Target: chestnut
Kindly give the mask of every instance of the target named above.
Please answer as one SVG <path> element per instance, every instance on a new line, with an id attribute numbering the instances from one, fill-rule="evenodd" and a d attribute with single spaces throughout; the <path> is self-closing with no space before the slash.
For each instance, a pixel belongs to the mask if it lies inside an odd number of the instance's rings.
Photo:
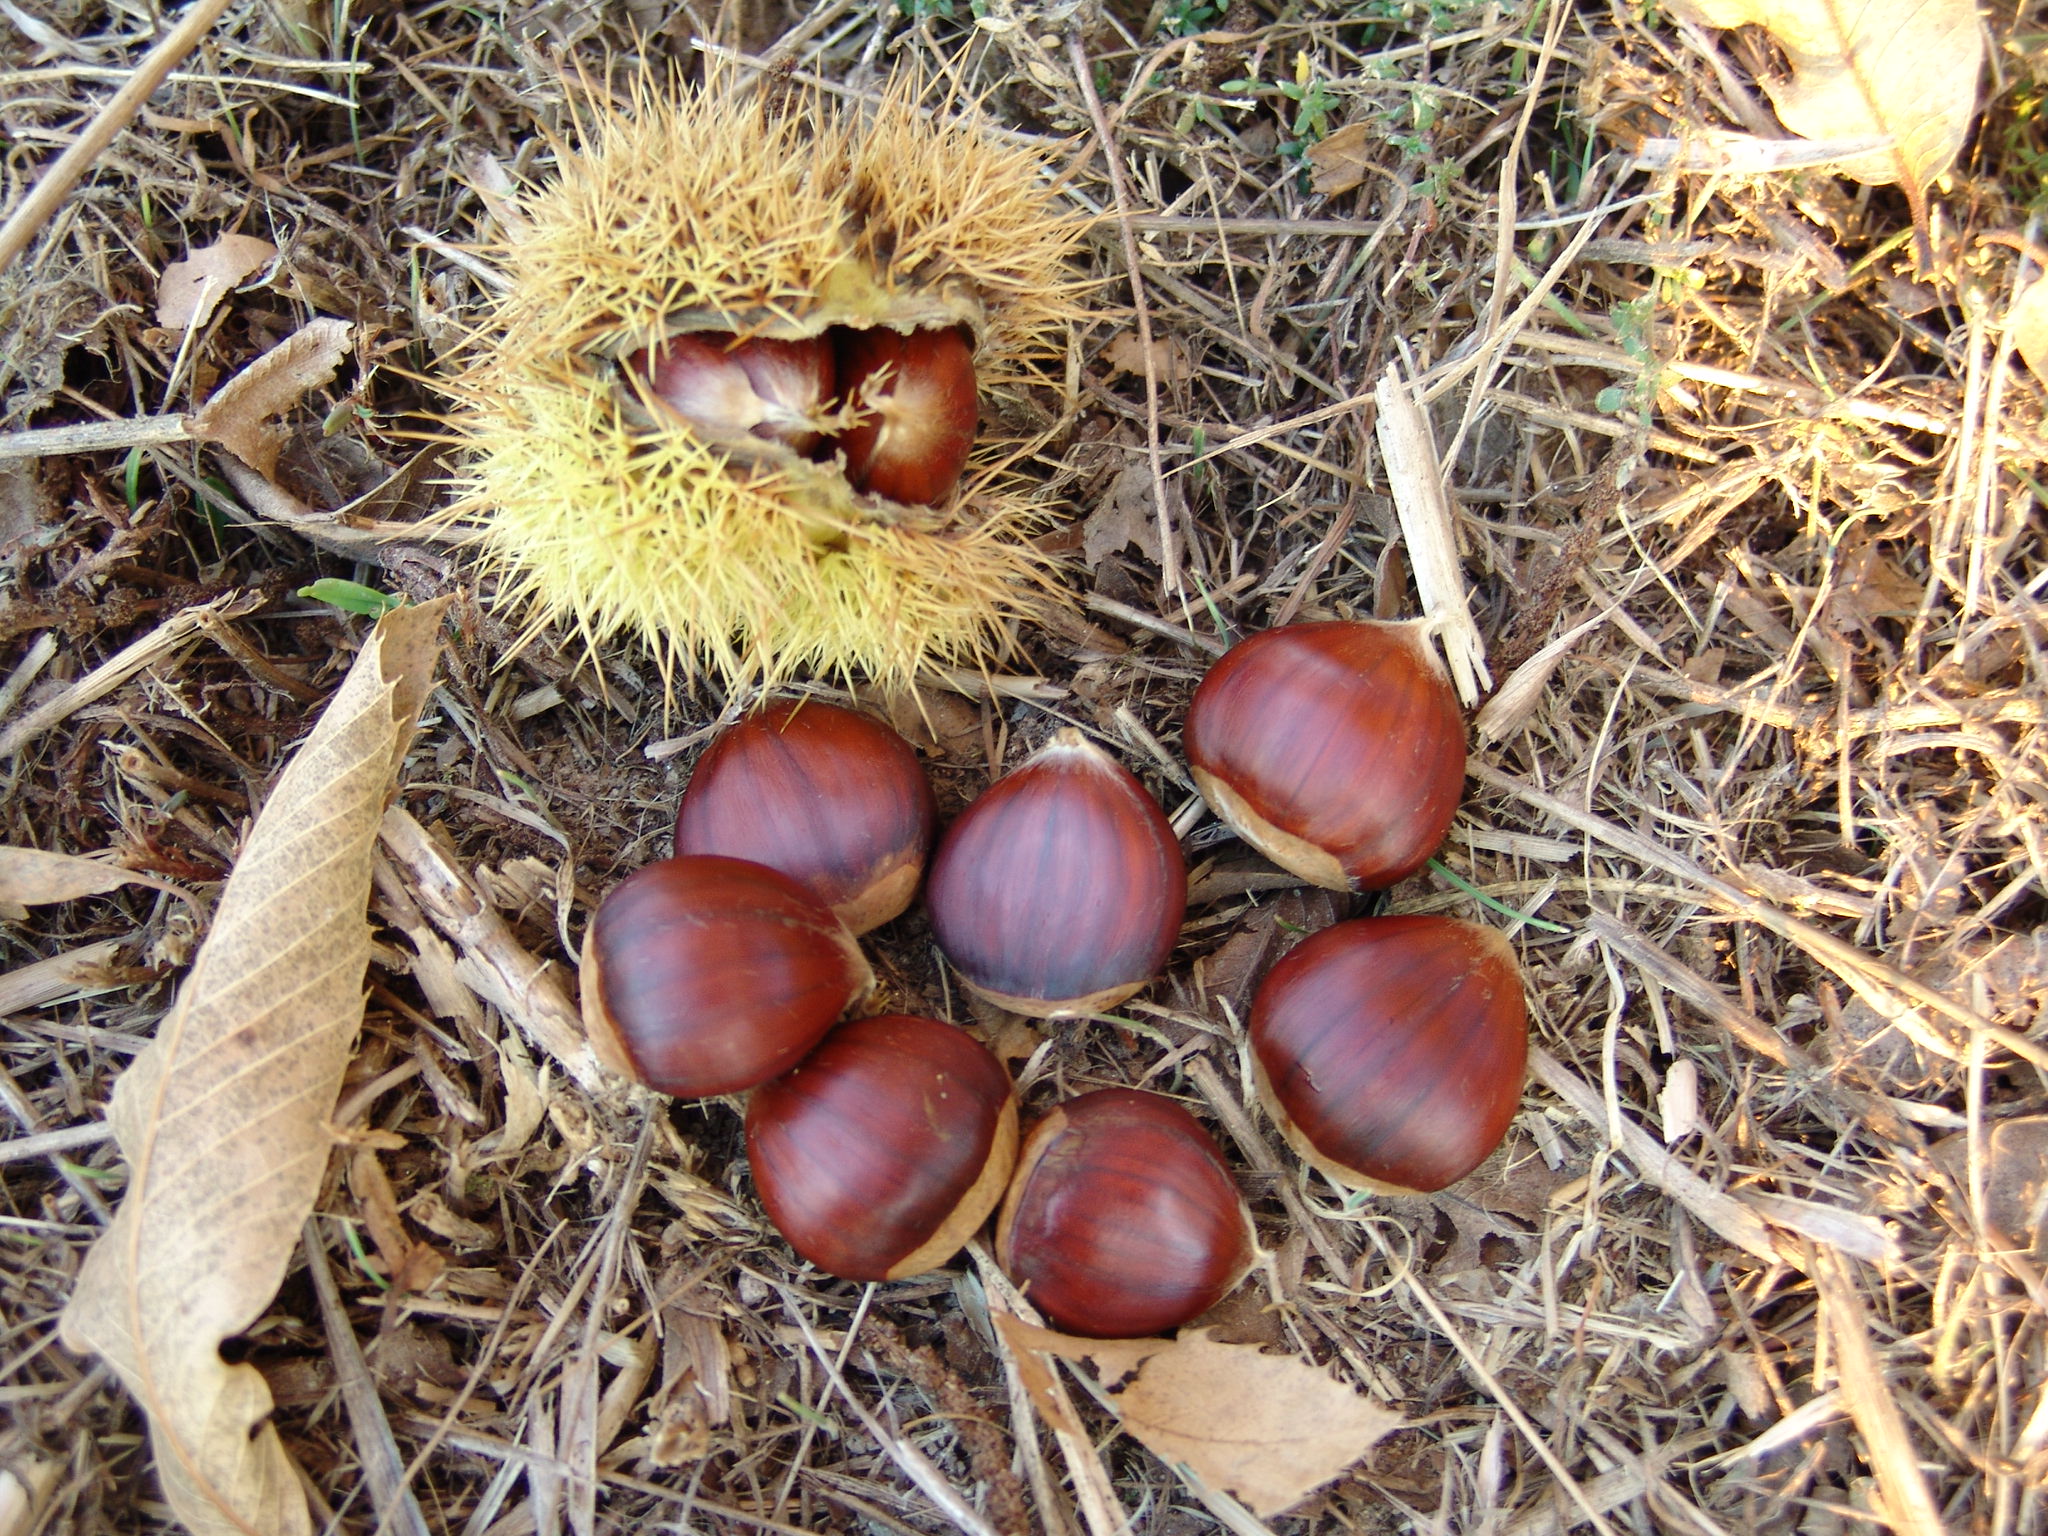
<path id="1" fill-rule="evenodd" d="M 1527 1055 L 1526 1011 L 1519 968 L 1506 937 L 1492 929 L 1441 915 L 1369 917 L 1336 924 L 1303 941 L 1272 968 L 1255 993 L 1248 1030 L 1258 1094 L 1288 1142 L 1305 1160 L 1346 1186 L 1395 1193 L 1435 1192 L 1470 1172 L 1498 1146 L 1519 1106 Z"/>
<path id="2" fill-rule="evenodd" d="M 1450 684 L 1416 624 L 1334 621 L 1290 625 L 1251 636 L 1230 649 L 1208 672 L 1188 708 L 1182 740 L 1196 785 L 1216 815 L 1267 857 L 1307 881 L 1333 889 L 1372 890 L 1391 885 L 1420 869 L 1443 840 L 1462 793 L 1466 748 L 1463 718 Z"/>
<path id="3" fill-rule="evenodd" d="M 1130 1089 L 1105 1089 L 1085 1094 L 1053 1108 L 1028 1134 L 995 1233 L 997 1262 L 1053 1325 L 1074 1334 L 1129 1339 L 1170 1330 L 1206 1311 L 1234 1288 L 1255 1261 L 1250 1215 L 1214 1141 L 1187 1110 L 1161 1095 Z"/>
<path id="4" fill-rule="evenodd" d="M 712 436 L 730 438 L 750 435 L 779 442 L 799 453 L 809 454 L 823 438 L 818 422 L 835 387 L 834 350 L 828 339 L 741 338 L 723 332 L 682 333 L 634 356 L 628 370 L 645 378 L 655 399 Z"/>
<path id="5" fill-rule="evenodd" d="M 609 1068 L 675 1097 L 701 1097 L 749 1089 L 795 1064 L 874 980 L 855 939 L 816 896 L 783 872 L 725 856 L 695 855 L 657 861 L 628 876 L 605 896 L 588 927 L 582 955 L 582 1012 L 593 1049 Z"/>
<path id="6" fill-rule="evenodd" d="M 966 465 L 978 421 L 979 406 L 971 343 L 964 332 L 956 328 L 903 331 L 879 328 L 836 331 L 838 381 L 844 398 L 861 413 L 855 425 L 842 433 L 837 442 L 845 456 L 847 477 L 856 489 L 909 505 L 935 505 L 949 495 Z"/>
<path id="7" fill-rule="evenodd" d="M 944 834 L 932 864 L 926 897 L 936 941 L 971 989 L 1000 1006 L 1035 1017 L 1063 1017 L 1101 1011 L 1137 991 L 1162 970 L 1176 940 L 1186 901 L 1185 864 L 1170 825 L 1159 807 L 1133 775 L 1070 727 L 977 798 Z"/>
<path id="8" fill-rule="evenodd" d="M 755 1184 L 772 1221 L 800 1256 L 835 1276 L 858 1281 L 895 1280 L 934 1268 L 950 1259 L 981 1226 L 1001 1198 L 1017 1154 L 1018 1122 L 1012 1080 L 999 1060 L 961 1028 L 929 1018 L 892 1014 L 841 1023 L 792 1070 L 755 1090 L 747 1107 L 745 1136 Z"/>
<path id="9" fill-rule="evenodd" d="M 904 911 L 916 893 L 936 819 L 931 789 L 914 751 L 896 731 L 866 715 L 821 701 L 777 700 L 761 707 L 716 737 L 697 764 L 675 822 L 675 853 L 743 857 L 786 872 L 817 894 L 855 935 L 864 933 Z"/>

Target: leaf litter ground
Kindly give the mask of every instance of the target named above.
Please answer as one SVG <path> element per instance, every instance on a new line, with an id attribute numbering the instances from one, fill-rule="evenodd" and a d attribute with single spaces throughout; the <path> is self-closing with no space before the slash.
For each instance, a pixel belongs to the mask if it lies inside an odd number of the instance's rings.
<path id="1" fill-rule="evenodd" d="M 146 1531 L 170 1521 L 134 1402 L 55 1328 L 128 1176 L 100 1125 L 113 1080 L 162 1024 L 254 813 L 344 675 L 369 621 L 295 594 L 318 578 L 458 605 L 375 876 L 368 1018 L 331 1124 L 340 1143 L 282 1290 L 228 1352 L 262 1372 L 319 1525 L 474 1533 L 607 1529 L 1082 1530 L 1259 1530 L 1244 1509 L 1110 1430 L 1117 1394 L 1004 1345 L 1002 1287 L 973 1264 L 867 1293 L 802 1270 L 761 1221 L 728 1105 L 647 1106 L 578 1060 L 566 969 L 596 897 L 664 846 L 686 768 L 728 700 L 663 692 L 647 657 L 531 646 L 470 587 L 466 556 L 416 525 L 443 502 L 431 379 L 477 309 L 502 186 L 544 170 L 573 98 L 626 59 L 697 69 L 696 35 L 858 93 L 900 62 L 948 60 L 1003 124 L 1070 162 L 1076 203 L 1112 215 L 1094 241 L 1105 315 L 1076 345 L 1069 552 L 1086 615 L 1024 639 L 1030 661 L 993 696 L 879 700 L 923 746 L 947 811 L 1064 720 L 1098 731 L 1189 824 L 1194 898 L 1172 974 L 1114 1020 L 1050 1033 L 965 1009 L 913 914 L 872 944 L 891 1006 L 960 1018 L 1014 1060 L 1029 1103 L 1125 1082 L 1180 1094 L 1230 1146 L 1272 1256 L 1206 1336 L 1296 1355 L 1402 1422 L 1273 1531 L 2040 1531 L 2048 1433 L 2042 1287 L 2043 655 L 2037 604 L 2044 450 L 2039 217 L 2044 199 L 2040 15 L 1999 13 L 1974 136 L 1930 199 L 1920 265 L 1909 198 L 1758 151 L 1781 66 L 1769 38 L 1594 10 L 1164 3 L 1148 14 L 823 4 L 814 10 L 234 9 L 0 282 L 0 433 L 70 429 L 64 450 L 2 459 L 5 843 L 114 862 L 157 883 L 17 860 L 4 968 L 0 1516 L 12 1530 Z M 1508 1145 L 1471 1180 L 1428 1200 L 1350 1201 L 1298 1171 L 1242 1095 L 1235 1029 L 1263 966 L 1349 905 L 1282 880 L 1196 813 L 1174 757 L 1181 708 L 1220 639 L 1290 617 L 1418 611 L 1378 442 L 1373 386 L 1393 359 L 1423 377 L 1454 475 L 1462 571 L 1495 686 L 1476 717 L 1471 798 L 1435 871 L 1392 899 L 1513 927 L 1541 1054 Z M 145 13 L 78 2 L 12 17 L 0 90 L 15 195 L 141 57 Z M 194 408 L 317 316 L 355 325 L 342 373 L 251 439 L 277 450 L 267 475 L 142 422 Z M 206 252 L 169 318 L 157 274 Z"/>

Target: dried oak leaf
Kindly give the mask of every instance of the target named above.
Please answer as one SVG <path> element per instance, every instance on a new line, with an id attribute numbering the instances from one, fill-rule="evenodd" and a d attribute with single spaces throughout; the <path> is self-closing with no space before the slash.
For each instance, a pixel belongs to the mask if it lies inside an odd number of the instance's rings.
<path id="1" fill-rule="evenodd" d="M 102 1354 L 147 1412 L 159 1475 L 174 1514 L 196 1536 L 292 1536 L 312 1530 L 301 1486 L 269 1417 L 272 1397 L 255 1367 L 224 1362 L 219 1345 L 257 1320 L 277 1290 L 328 1163 L 331 1116 L 362 1015 L 371 937 L 366 915 L 377 828 L 433 675 L 444 601 L 398 610 L 382 621 L 270 796 L 222 893 L 214 925 L 157 1036 L 116 1083 L 108 1117 L 131 1174 L 117 1217 L 89 1252 L 60 1326 L 67 1347 Z"/>
<path id="2" fill-rule="evenodd" d="M 1403 1421 L 1300 1358 L 1217 1341 L 1207 1329 L 1191 1330 L 1172 1340 L 1095 1340 L 1062 1335 L 998 1314 L 995 1320 L 1021 1362 L 1034 1350 L 1093 1364 L 1126 1431 L 1169 1464 L 1185 1464 L 1207 1484 L 1228 1491 L 1262 1518 L 1280 1514 L 1343 1472 Z"/>
<path id="3" fill-rule="evenodd" d="M 277 247 L 260 238 L 228 232 L 211 245 L 191 251 L 186 259 L 166 266 L 160 279 L 157 318 L 161 325 L 177 331 L 204 325 L 227 293 L 277 256 Z"/>
<path id="4" fill-rule="evenodd" d="M 193 438 L 222 446 L 267 479 L 272 476 L 282 444 L 282 434 L 273 419 L 293 407 L 309 391 L 331 378 L 348 346 L 353 327 L 350 322 L 325 317 L 309 322 L 235 375 L 186 421 Z"/>
<path id="5" fill-rule="evenodd" d="M 1952 165 L 1973 120 L 1983 56 L 1982 30 L 1973 0 L 1879 0 L 1852 6 L 1837 0 L 1675 0 L 1674 9 L 1684 19 L 1719 29 L 1755 24 L 1765 28 L 1785 51 L 1790 78 L 1765 85 L 1785 127 L 1810 140 L 1843 140 L 1874 136 L 1890 140 L 1888 146 L 1839 162 L 1838 170 L 1867 185 L 1901 184 L 1913 206 L 1916 224 L 1925 227 L 1924 189 Z"/>

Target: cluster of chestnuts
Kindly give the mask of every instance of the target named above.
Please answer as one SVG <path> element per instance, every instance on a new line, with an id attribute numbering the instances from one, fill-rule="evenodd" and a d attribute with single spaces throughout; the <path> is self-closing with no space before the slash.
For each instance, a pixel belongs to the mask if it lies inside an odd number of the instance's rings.
<path id="1" fill-rule="evenodd" d="M 629 360 L 628 372 L 645 381 L 654 406 L 673 412 L 701 434 L 723 442 L 747 436 L 779 443 L 808 459 L 843 455 L 845 474 L 853 489 L 903 504 L 932 505 L 943 501 L 959 480 L 972 447 L 979 411 L 971 341 L 960 327 L 899 330 L 834 327 L 822 335 L 798 339 L 742 338 L 723 332 L 683 332 Z"/>
<path id="2" fill-rule="evenodd" d="M 1015 1090 L 1001 1061 L 956 1025 L 899 1014 L 840 1021 L 874 986 L 856 936 L 904 912 L 923 881 L 934 937 L 966 986 L 1001 1007 L 1047 1020 L 1101 1012 L 1143 987 L 1166 966 L 1186 908 L 1186 866 L 1168 820 L 1138 780 L 1076 731 L 1063 730 L 953 820 L 924 871 L 935 823 L 932 793 L 910 745 L 870 717 L 821 702 L 774 701 L 719 736 L 700 759 L 677 818 L 675 854 L 624 879 L 599 906 L 584 945 L 583 1008 L 594 1046 L 613 1068 L 678 1098 L 747 1092 L 745 1143 L 767 1214 L 802 1257 L 849 1280 L 899 1279 L 945 1263 L 997 1210 L 996 1259 L 1056 1326 L 1098 1336 L 1135 1336 L 1173 1329 L 1221 1300 L 1253 1264 L 1256 1240 L 1246 1206 L 1214 1140 L 1178 1103 L 1155 1093 L 1103 1089 L 1054 1106 L 1020 1138 Z M 1255 996 L 1249 1028 L 1257 1090 L 1284 1137 L 1310 1163 L 1348 1186 L 1405 1192 L 1436 1190 L 1471 1171 L 1503 1137 L 1519 1098 L 1527 1039 L 1523 999 L 1513 952 L 1498 933 L 1446 917 L 1406 916 L 1342 921 L 1301 943 L 1272 969 Z M 1418 870 L 1444 836 L 1462 785 L 1465 740 L 1456 701 L 1414 628 L 1398 625 L 1316 622 L 1255 635 L 1223 656 L 1195 694 L 1184 743 L 1204 798 L 1241 836 L 1303 879 L 1345 890 L 1379 889 Z"/>

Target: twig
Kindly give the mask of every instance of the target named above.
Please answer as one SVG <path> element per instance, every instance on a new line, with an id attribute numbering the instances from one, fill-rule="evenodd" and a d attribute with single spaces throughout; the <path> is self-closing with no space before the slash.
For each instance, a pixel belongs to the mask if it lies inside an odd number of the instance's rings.
<path id="1" fill-rule="evenodd" d="M 1414 385 L 1403 377 L 1398 363 L 1390 363 L 1375 389 L 1377 435 L 1412 572 L 1427 623 L 1441 648 L 1461 702 L 1471 708 L 1494 681 L 1486 664 L 1484 640 L 1472 618 L 1469 595 L 1458 554 L 1455 518 L 1430 424 Z"/>
<path id="2" fill-rule="evenodd" d="M 429 1527 L 407 1480 L 404 1466 L 375 1382 L 367 1368 L 328 1259 L 318 1217 L 311 1216 L 304 1225 L 302 1239 L 308 1269 L 320 1308 L 330 1356 L 354 1433 L 353 1444 L 367 1478 L 372 1503 L 380 1514 L 379 1530 L 394 1532 L 399 1536 L 429 1536 Z"/>
<path id="3" fill-rule="evenodd" d="M 600 1101 L 615 1098 L 619 1085 L 607 1077 L 593 1055 L 558 969 L 538 960 L 517 941 L 506 922 L 479 893 L 459 867 L 403 808 L 394 805 L 386 814 L 379 834 L 384 847 L 412 877 L 411 895 L 458 951 L 457 973 L 464 983 L 511 1019 L 530 1042 L 555 1060 L 579 1085 Z"/>
<path id="4" fill-rule="evenodd" d="M 128 124 L 177 63 L 199 42 L 227 8 L 228 0 L 197 0 L 191 11 L 138 64 L 128 81 L 105 103 L 89 125 L 48 170 L 0 230 L 0 270 L 12 264 L 106 146 Z"/>
<path id="5" fill-rule="evenodd" d="M 1786 1259 L 1764 1219 L 1730 1196 L 1714 1189 L 1628 1118 L 1611 1115 L 1600 1093 L 1541 1049 L 1530 1050 L 1530 1076 L 1566 1102 L 1586 1120 L 1615 1136 L 1618 1151 L 1643 1175 L 1712 1230 L 1735 1245 L 1771 1262 Z"/>
<path id="6" fill-rule="evenodd" d="M 26 430 L 0 435 L 0 461 L 118 450 L 183 441 L 192 436 L 189 418 L 181 413 L 70 424 L 64 426 Z"/>
<path id="7" fill-rule="evenodd" d="M 1915 1450 L 1870 1340 L 1865 1312 L 1848 1263 L 1824 1247 L 1814 1248 L 1810 1269 L 1820 1299 L 1822 1316 L 1836 1351 L 1836 1367 L 1852 1419 L 1863 1436 L 1891 1526 L 1903 1536 L 1941 1536 L 1947 1528 L 1935 1506 Z"/>
<path id="8" fill-rule="evenodd" d="M 1387 1245 L 1377 1228 L 1368 1228 L 1368 1234 L 1411 1295 L 1428 1312 L 1441 1335 L 1449 1340 L 1474 1376 L 1505 1413 L 1588 1521 L 1604 1536 L 1616 1536 L 1613 1529 L 1504 1386 L 1469 1344 L 1402 1258 Z"/>
<path id="9" fill-rule="evenodd" d="M 109 978 L 109 969 L 119 961 L 123 950 L 138 950 L 144 937 L 139 930 L 124 937 L 97 941 L 0 973 L 0 1017 L 6 1017 L 62 1000 L 68 1001 L 132 984 L 130 980 Z M 92 1031 L 93 1038 L 105 1038 L 109 1031 Z"/>
<path id="10" fill-rule="evenodd" d="M 1756 922 L 1832 968 L 1886 1018 L 1899 1012 L 1895 998 L 1884 996 L 1886 987 L 1990 1039 L 2048 1072 L 2048 1048 L 1991 1022 L 1974 1010 L 1829 933 L 1792 916 L 1713 875 L 1684 855 L 1583 811 L 1559 797 L 1535 788 L 1479 760 L 1468 763 L 1468 773 L 1480 782 L 1507 793 L 1645 865 L 1662 869 L 1696 886 L 1725 912 Z"/>
<path id="11" fill-rule="evenodd" d="M 104 1121 L 95 1121 L 65 1128 L 35 1133 L 0 1141 L 0 1163 L 41 1158 L 100 1144 L 112 1138 L 113 1132 Z"/>
<path id="12" fill-rule="evenodd" d="M 0 732 L 0 760 L 15 755 L 30 742 L 86 706 L 117 690 L 134 676 L 192 640 L 213 616 L 236 617 L 261 605 L 261 598 L 233 591 L 211 601 L 182 610 L 68 686 L 63 692 L 35 708 Z"/>
<path id="13" fill-rule="evenodd" d="M 596 1503 L 599 1486 L 597 1460 L 606 1447 L 597 1443 L 599 1410 L 598 1367 L 605 1321 L 612 1300 L 625 1243 L 645 1179 L 652 1138 L 652 1119 L 643 1117 L 629 1164 L 608 1212 L 596 1275 L 589 1292 L 583 1334 L 578 1348 L 561 1372 L 557 1451 L 570 1470 L 568 1481 L 570 1524 L 579 1536 L 592 1536 L 596 1528 Z"/>
<path id="14" fill-rule="evenodd" d="M 1077 1501 L 1091 1536 L 1130 1536 L 1130 1526 L 1100 1458 L 1075 1414 L 1071 1395 L 1057 1369 L 1034 1353 L 1030 1369 L 1045 1397 L 1046 1417 L 1069 1469 Z M 978 1243 L 970 1245 L 996 1325 L 993 1331 L 1007 1368 L 1016 1373 L 1027 1395 L 1033 1390 L 1023 1361 L 1005 1338 L 1000 1318 L 1005 1314 L 1035 1326 L 1043 1326 L 1043 1320 Z"/>
<path id="15" fill-rule="evenodd" d="M 1142 610 L 1092 592 L 1085 601 L 1090 609 L 1104 615 L 1174 640 L 1184 646 L 1212 657 L 1221 656 L 1228 648 L 1227 643 L 1214 637 L 1204 635 Z"/>
<path id="16" fill-rule="evenodd" d="M 1111 185 L 1136 319 L 1145 375 L 1147 454 L 1153 486 L 1160 539 L 1162 589 L 1177 592 L 1182 584 L 1160 442 L 1157 362 L 1154 354 L 1151 321 L 1135 231 L 1131 223 L 1131 203 L 1112 131 L 1093 83 L 1092 68 L 1078 32 L 1070 32 L 1067 41 L 1076 81 L 1090 112 Z"/>
<path id="17" fill-rule="evenodd" d="M 888 1455 L 949 1521 L 970 1536 L 1000 1536 L 993 1526 L 975 1510 L 915 1445 L 899 1434 L 893 1434 L 853 1392 L 790 1291 L 777 1286 L 786 1312 L 798 1327 L 833 1387 Z"/>

